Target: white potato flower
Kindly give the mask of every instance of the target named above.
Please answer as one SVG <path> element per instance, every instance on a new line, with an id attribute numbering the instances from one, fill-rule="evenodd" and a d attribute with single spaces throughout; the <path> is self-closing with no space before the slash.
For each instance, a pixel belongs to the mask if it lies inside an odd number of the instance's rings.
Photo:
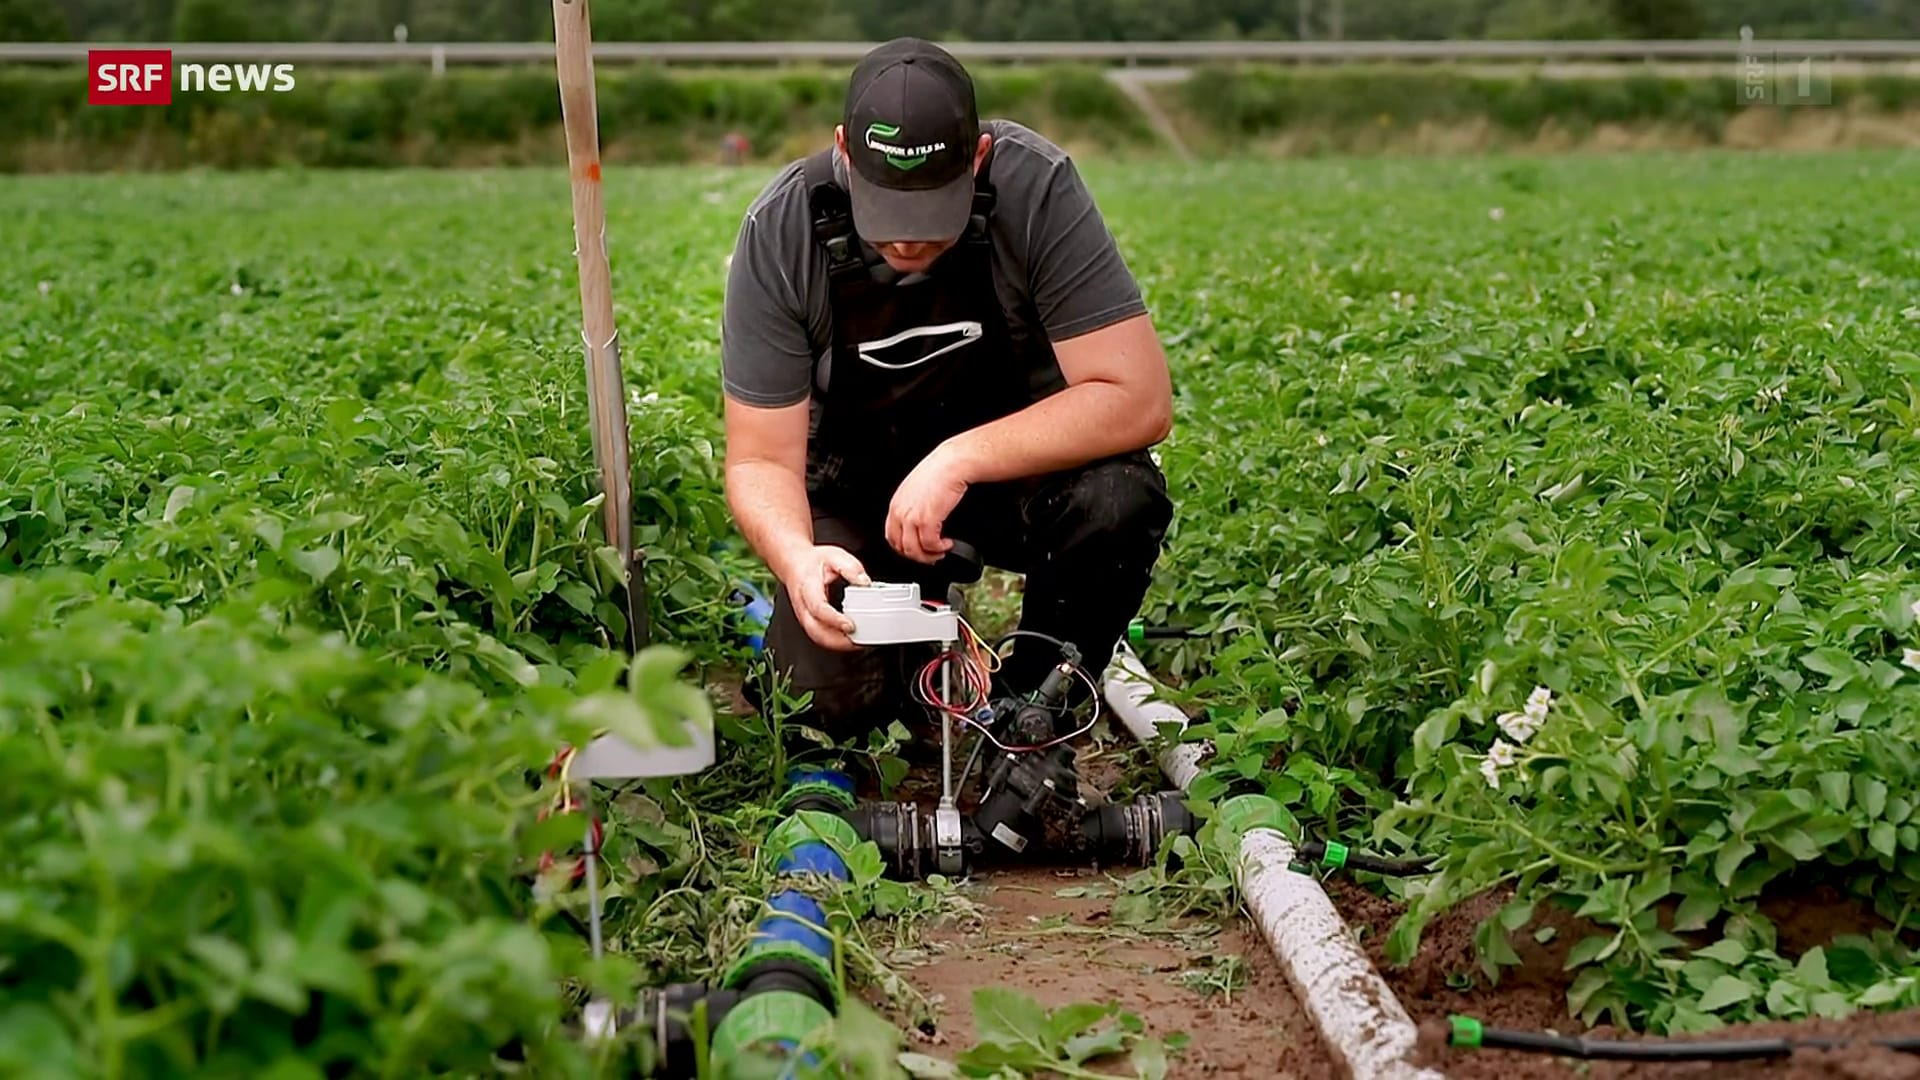
<path id="1" fill-rule="evenodd" d="M 1501 739 L 1497 739 L 1480 765 L 1480 772 L 1492 788 L 1499 789 L 1501 770 L 1513 766 L 1517 761 L 1516 748 Z"/>
<path id="2" fill-rule="evenodd" d="M 1509 767 L 1517 763 L 1516 747 L 1501 739 L 1496 739 L 1488 754 L 1488 758 L 1494 761 L 1502 768 Z"/>
<path id="3" fill-rule="evenodd" d="M 1538 730 L 1541 725 L 1540 718 L 1529 713 L 1509 712 L 1501 715 L 1497 722 L 1503 732 L 1520 744 L 1525 744 Z"/>

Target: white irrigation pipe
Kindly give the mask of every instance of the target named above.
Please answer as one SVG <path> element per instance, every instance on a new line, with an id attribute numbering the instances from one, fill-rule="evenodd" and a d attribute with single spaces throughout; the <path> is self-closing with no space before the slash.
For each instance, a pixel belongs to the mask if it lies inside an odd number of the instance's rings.
<path id="1" fill-rule="evenodd" d="M 1277 829 L 1250 828 L 1242 836 L 1235 864 L 1239 887 L 1300 1000 L 1330 1048 L 1352 1076 L 1369 1080 L 1444 1080 L 1444 1073 L 1411 1064 L 1417 1034 L 1414 1022 L 1355 941 L 1316 878 L 1290 870 L 1296 849 Z M 1129 731 L 1144 743 L 1158 737 L 1160 725 L 1171 723 L 1184 732 L 1189 719 L 1178 707 L 1154 697 L 1151 678 L 1125 642 L 1118 645 L 1104 681 L 1107 702 Z M 1159 755 L 1163 773 L 1184 792 L 1196 775 L 1207 748 L 1194 742 L 1171 745 Z"/>

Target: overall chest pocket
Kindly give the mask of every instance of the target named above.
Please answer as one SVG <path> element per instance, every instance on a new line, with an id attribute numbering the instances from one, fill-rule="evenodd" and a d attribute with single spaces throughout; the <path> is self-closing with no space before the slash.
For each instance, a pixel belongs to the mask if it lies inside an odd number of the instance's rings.
<path id="1" fill-rule="evenodd" d="M 977 320 L 963 319 L 908 328 L 880 339 L 858 343 L 856 353 L 868 365 L 890 371 L 907 370 L 975 344 L 983 338 L 985 331 L 983 324 Z"/>

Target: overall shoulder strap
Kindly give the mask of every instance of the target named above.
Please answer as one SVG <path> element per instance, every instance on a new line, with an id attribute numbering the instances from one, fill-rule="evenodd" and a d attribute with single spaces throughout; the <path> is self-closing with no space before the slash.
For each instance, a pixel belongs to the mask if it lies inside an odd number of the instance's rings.
<path id="1" fill-rule="evenodd" d="M 991 170 L 998 147 L 997 141 L 990 144 L 987 156 L 976 175 L 974 196 L 967 229 L 963 237 L 967 243 L 983 247 L 990 246 L 989 223 L 996 204 L 996 193 L 991 181 Z"/>
<path id="2" fill-rule="evenodd" d="M 849 196 L 837 182 L 834 173 L 834 148 L 828 147 L 806 158 L 803 165 L 811 215 L 813 236 L 827 253 L 830 278 L 836 285 L 866 271 L 856 240 Z"/>

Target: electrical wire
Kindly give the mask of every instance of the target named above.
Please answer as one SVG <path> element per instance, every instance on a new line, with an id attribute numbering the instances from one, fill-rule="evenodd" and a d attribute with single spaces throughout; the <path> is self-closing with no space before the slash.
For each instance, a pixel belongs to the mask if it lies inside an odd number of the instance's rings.
<path id="1" fill-rule="evenodd" d="M 960 720 L 977 729 L 986 740 L 1005 752 L 1017 754 L 1041 751 L 1079 737 L 1092 729 L 1100 715 L 1096 691 L 1094 707 L 1087 722 L 1074 731 L 1037 744 L 1027 745 L 1010 745 L 1000 742 L 986 725 L 982 724 L 970 714 L 960 714 Z M 1091 680 L 1076 668 L 1076 673 L 1092 685 Z"/>
<path id="2" fill-rule="evenodd" d="M 1071 656 L 1077 668 L 1079 653 L 1077 648 L 1058 638 L 1041 632 L 1017 629 L 1007 633 L 995 642 L 994 648 L 997 653 L 1007 642 L 1017 637 L 1030 637 L 1045 641 L 1060 649 L 1064 656 Z"/>
<path id="3" fill-rule="evenodd" d="M 962 641 L 959 648 L 944 650 L 921 668 L 913 682 L 913 695 L 918 702 L 936 711 L 944 713 L 979 731 L 983 738 L 1006 753 L 1038 752 L 1079 737 L 1091 730 L 1101 716 L 1099 687 L 1081 665 L 1069 660 L 1071 672 L 1087 685 L 1092 706 L 1090 718 L 1076 730 L 1035 745 L 1011 746 L 1000 742 L 975 714 L 990 707 L 993 684 L 992 673 L 1000 669 L 1004 654 L 999 650 L 1008 640 L 1022 635 L 1052 643 L 1070 657 L 1078 657 L 1078 650 L 1068 643 L 1042 632 L 1017 630 L 1002 636 L 991 649 L 983 648 L 984 640 L 963 616 L 959 617 Z M 958 667 L 956 700 L 949 700 L 937 689 L 941 666 L 950 663 Z M 1055 706 L 1056 715 L 1067 710 Z"/>
<path id="4" fill-rule="evenodd" d="M 985 649 L 977 632 L 960 617 L 961 639 L 959 647 L 944 650 L 921 668 L 913 687 L 914 696 L 922 705 L 964 719 L 990 702 L 993 683 L 992 673 L 999 668 L 998 658 Z M 943 666 L 952 662 L 958 669 L 959 690 L 965 696 L 959 701 L 947 701 L 937 688 L 937 678 Z"/>

